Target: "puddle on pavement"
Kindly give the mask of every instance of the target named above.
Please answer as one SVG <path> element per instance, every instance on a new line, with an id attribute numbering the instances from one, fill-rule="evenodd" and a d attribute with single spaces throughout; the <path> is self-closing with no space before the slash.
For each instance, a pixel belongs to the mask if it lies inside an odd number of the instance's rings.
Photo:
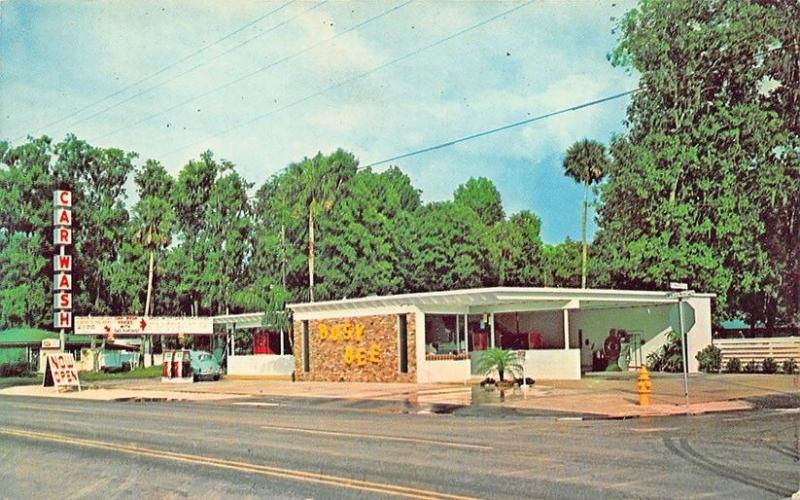
<path id="1" fill-rule="evenodd" d="M 472 386 L 472 405 L 476 405 L 495 404 L 510 401 L 520 400 L 523 399 L 523 391 L 519 387 L 515 387 L 506 389 L 494 388 L 487 388 L 479 386 Z"/>

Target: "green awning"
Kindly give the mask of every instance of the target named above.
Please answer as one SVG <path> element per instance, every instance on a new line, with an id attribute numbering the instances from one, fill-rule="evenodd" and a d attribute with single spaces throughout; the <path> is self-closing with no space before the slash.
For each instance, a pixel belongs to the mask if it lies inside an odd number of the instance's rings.
<path id="1" fill-rule="evenodd" d="M 40 347 L 43 339 L 59 339 L 59 333 L 35 328 L 25 327 L 21 327 L 0 331 L 0 348 L 15 347 Z M 90 345 L 90 337 L 82 336 L 66 335 L 66 342 L 68 346 L 86 346 Z"/>

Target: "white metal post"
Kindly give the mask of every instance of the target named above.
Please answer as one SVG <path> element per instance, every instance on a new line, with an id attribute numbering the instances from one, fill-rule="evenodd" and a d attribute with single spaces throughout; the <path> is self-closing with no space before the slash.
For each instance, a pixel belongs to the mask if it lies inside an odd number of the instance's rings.
<path id="1" fill-rule="evenodd" d="M 469 352 L 468 331 L 468 315 L 464 313 L 464 329 L 463 327 L 464 335 L 464 352 L 468 354 Z"/>
<path id="2" fill-rule="evenodd" d="M 564 340 L 565 345 L 563 349 L 568 350 L 569 348 L 569 316 L 568 318 L 569 310 L 564 308 L 563 313 Z"/>
<path id="3" fill-rule="evenodd" d="M 492 312 L 489 317 L 490 323 L 490 345 L 493 349 L 495 346 L 495 326 L 494 313 Z"/>
<path id="4" fill-rule="evenodd" d="M 284 355 L 284 332 L 282 328 L 280 330 L 280 351 L 281 355 Z"/>

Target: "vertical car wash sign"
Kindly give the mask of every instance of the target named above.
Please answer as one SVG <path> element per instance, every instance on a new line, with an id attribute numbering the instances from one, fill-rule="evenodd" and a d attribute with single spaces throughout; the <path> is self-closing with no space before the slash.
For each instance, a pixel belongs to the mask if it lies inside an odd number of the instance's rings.
<path id="1" fill-rule="evenodd" d="M 56 190 L 53 194 L 53 241 L 59 252 L 53 258 L 53 287 L 54 327 L 60 329 L 62 334 L 62 351 L 64 348 L 64 330 L 72 327 L 72 277 L 73 263 L 72 256 L 67 253 L 66 248 L 72 244 L 72 195 L 70 191 Z"/>

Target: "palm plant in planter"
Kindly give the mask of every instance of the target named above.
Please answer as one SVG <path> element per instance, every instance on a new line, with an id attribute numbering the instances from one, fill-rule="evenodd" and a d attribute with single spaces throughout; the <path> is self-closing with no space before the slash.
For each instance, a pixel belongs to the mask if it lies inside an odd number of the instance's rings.
<path id="1" fill-rule="evenodd" d="M 490 348 L 484 352 L 479 361 L 478 366 L 479 372 L 487 376 L 493 372 L 497 371 L 500 383 L 504 382 L 505 373 L 509 373 L 512 377 L 516 377 L 522 373 L 522 365 L 518 356 L 514 351 L 508 351 L 497 348 Z"/>

